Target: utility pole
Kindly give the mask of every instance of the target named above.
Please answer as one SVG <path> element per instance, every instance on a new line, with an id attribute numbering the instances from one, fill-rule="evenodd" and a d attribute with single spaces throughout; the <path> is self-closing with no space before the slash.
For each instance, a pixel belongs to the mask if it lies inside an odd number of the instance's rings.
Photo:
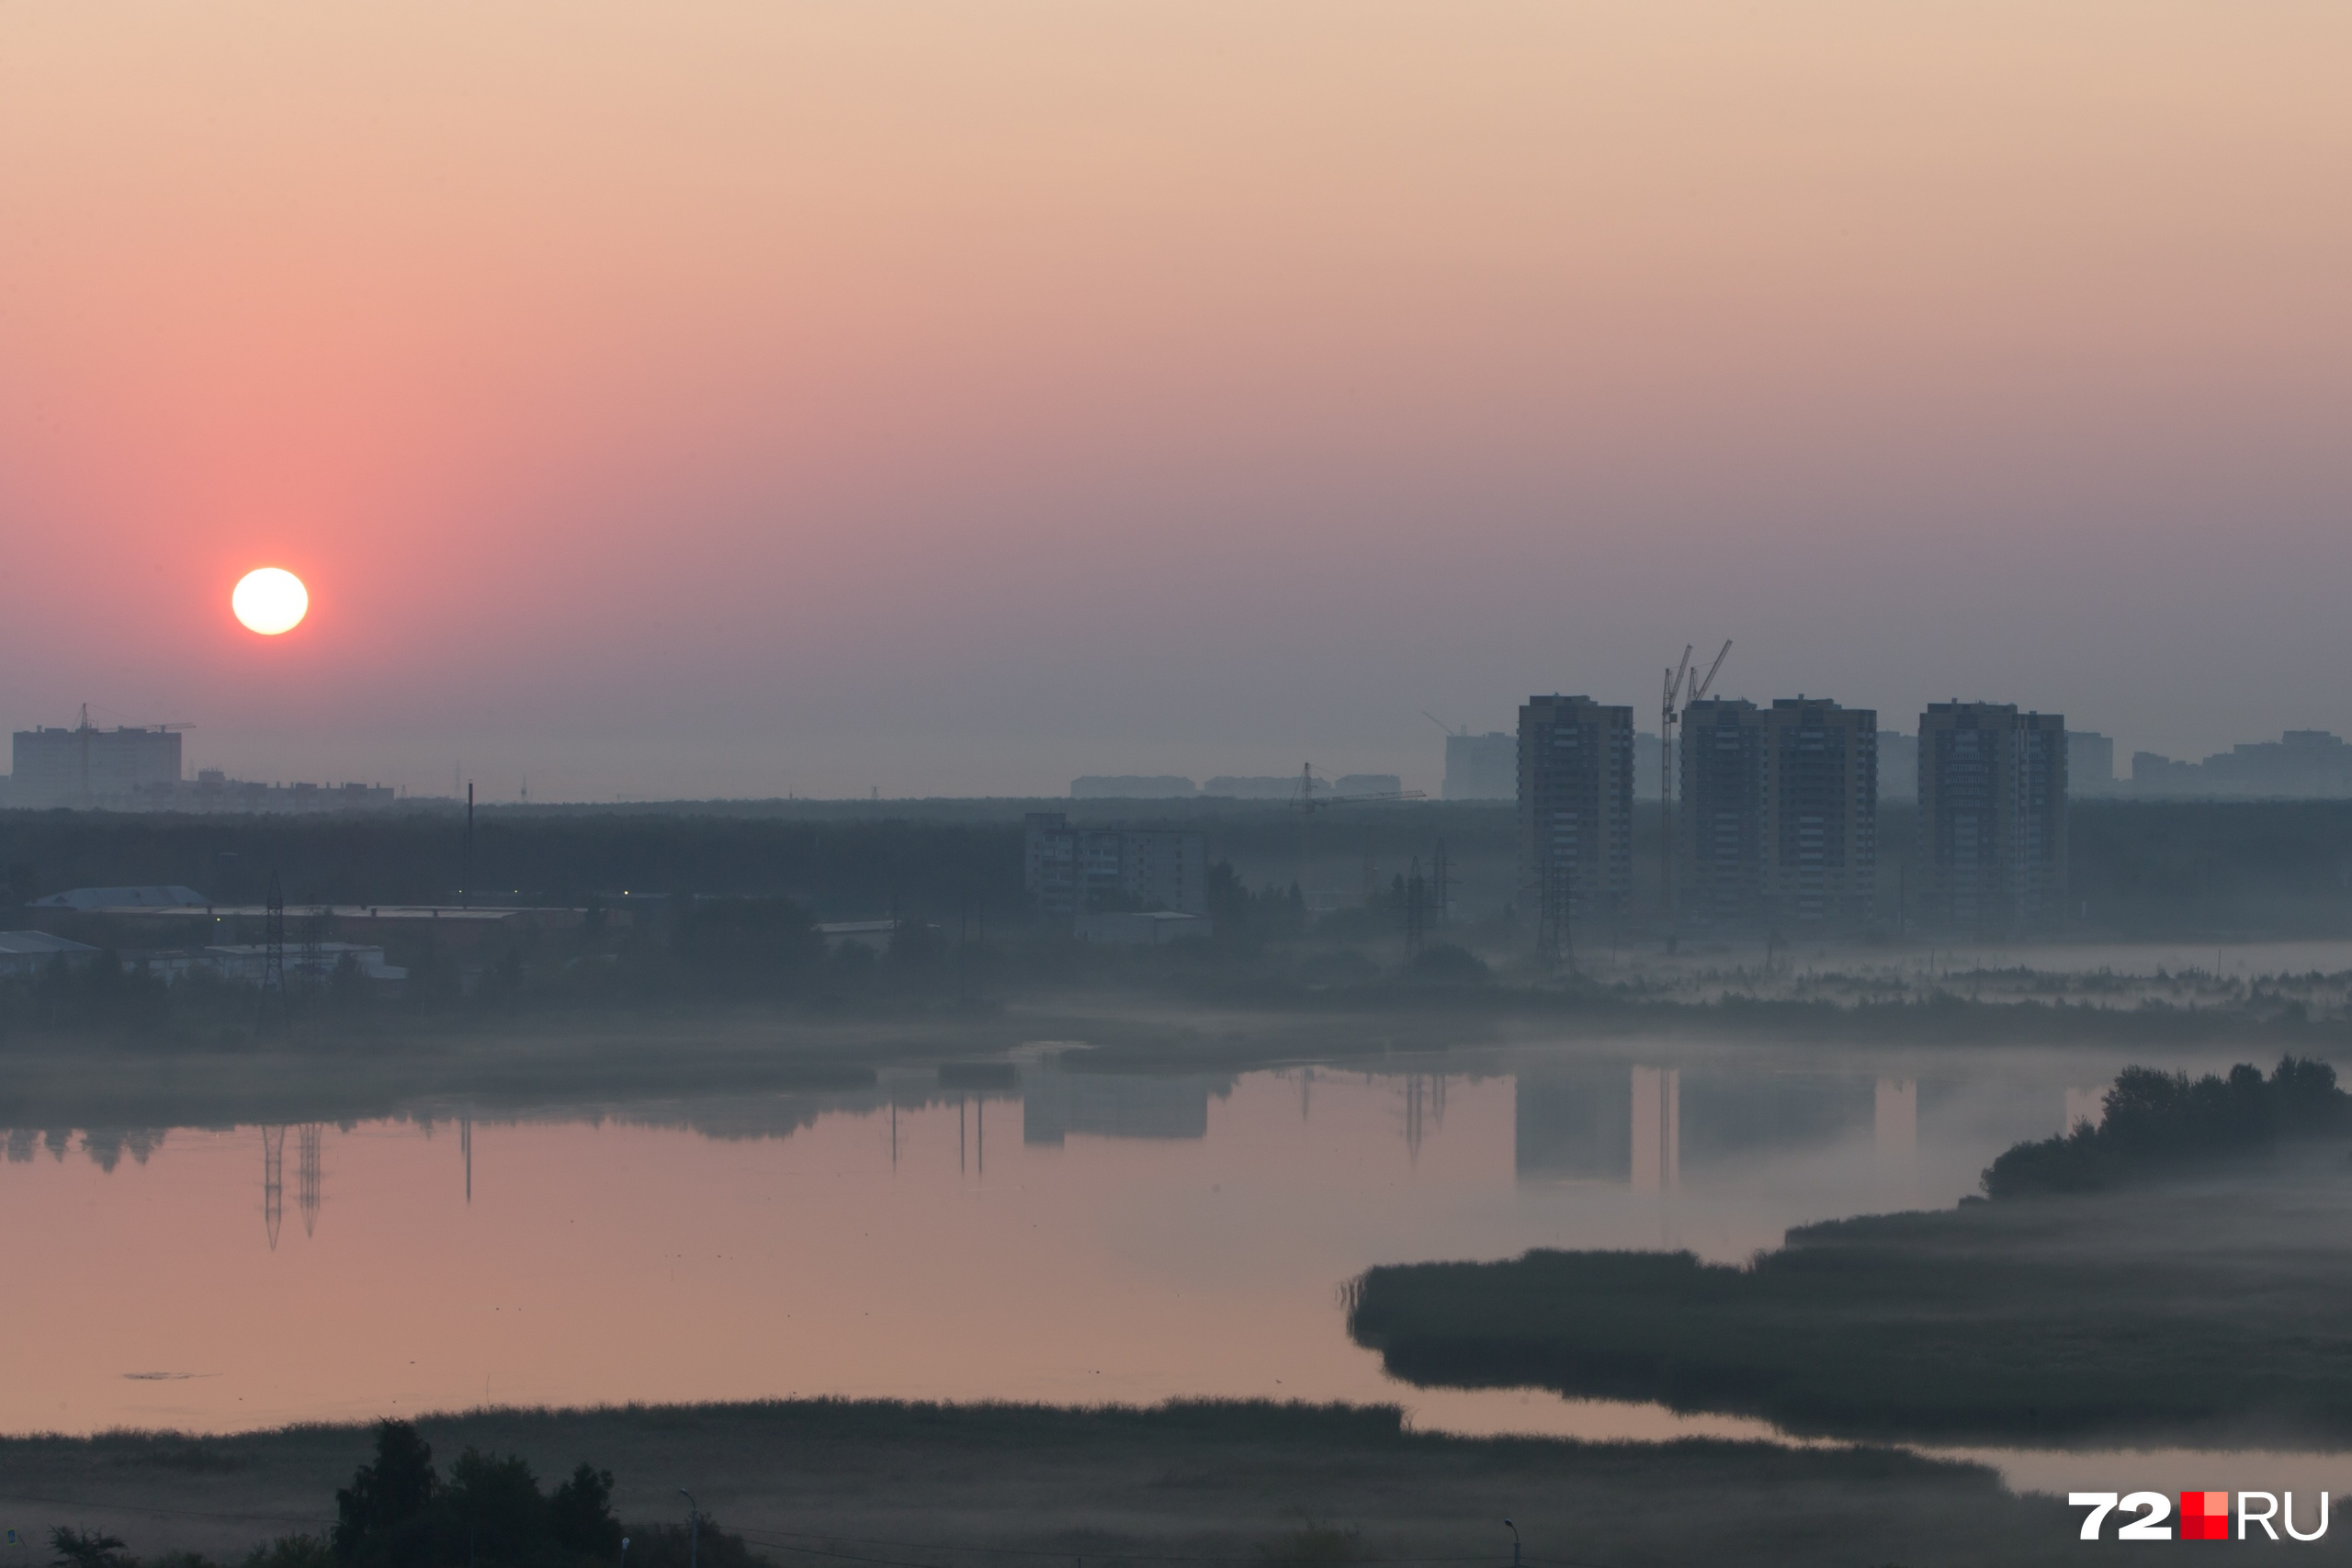
<path id="1" fill-rule="evenodd" d="M 681 1487 L 677 1495 L 686 1497 L 690 1506 L 690 1568 L 698 1568 L 698 1534 L 699 1517 L 698 1507 L 692 1495 Z"/>
<path id="2" fill-rule="evenodd" d="M 467 810 L 462 874 L 461 906 L 469 908 L 473 867 L 475 803 L 475 785 L 469 779 L 466 784 Z"/>

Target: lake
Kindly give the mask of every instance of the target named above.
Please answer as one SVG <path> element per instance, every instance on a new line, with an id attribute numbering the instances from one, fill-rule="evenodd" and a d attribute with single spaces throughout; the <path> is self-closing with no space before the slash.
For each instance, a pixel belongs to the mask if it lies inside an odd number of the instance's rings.
<path id="1" fill-rule="evenodd" d="M 1372 1263 L 1512 1256 L 1531 1247 L 1677 1248 L 1737 1260 L 1808 1220 L 1955 1201 L 1999 1149 L 2089 1112 L 2121 1058 L 2087 1051 L 1818 1052 L 1693 1047 L 1486 1049 L 1360 1066 L 1154 1076 L 1063 1070 L 1045 1046 L 993 1070 L 888 1072 L 868 1090 L 558 1107 L 494 1115 L 448 1104 L 345 1126 L 17 1130 L 6 1135 L 0 1337 L 11 1349 L 0 1428 L 85 1432 L 125 1425 L 220 1431 L 479 1405 L 704 1401 L 820 1395 L 1082 1403 L 1205 1396 L 1399 1403 L 1425 1428 L 1653 1438 L 1689 1434 L 1771 1436 L 1764 1423 L 1523 1391 L 1433 1392 L 1395 1382 L 1344 1332 L 1343 1286 Z M 2047 1477 L 2064 1458 L 1990 1455 L 2018 1479 Z"/>

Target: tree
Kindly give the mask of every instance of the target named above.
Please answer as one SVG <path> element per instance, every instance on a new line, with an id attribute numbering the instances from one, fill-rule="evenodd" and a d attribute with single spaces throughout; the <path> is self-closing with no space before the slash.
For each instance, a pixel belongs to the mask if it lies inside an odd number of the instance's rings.
<path id="1" fill-rule="evenodd" d="M 351 1486 L 336 1491 L 337 1519 L 330 1540 L 337 1558 L 349 1562 L 382 1553 L 399 1538 L 423 1525 L 441 1486 L 429 1449 L 410 1423 L 384 1420 L 376 1428 L 375 1460 L 356 1472 Z"/>
<path id="2" fill-rule="evenodd" d="M 552 1531 L 549 1507 L 528 1464 L 517 1455 L 491 1456 L 469 1446 L 454 1463 L 442 1499 L 453 1524 L 452 1541 L 461 1535 L 469 1546 L 469 1555 L 476 1563 L 516 1565 L 540 1559 Z"/>
<path id="3" fill-rule="evenodd" d="M 556 1544 L 566 1553 L 602 1559 L 618 1556 L 623 1528 L 609 1507 L 615 1481 L 611 1472 L 596 1470 L 583 1461 L 569 1479 L 558 1486 L 549 1500 L 548 1517 Z"/>
<path id="4" fill-rule="evenodd" d="M 729 898 L 690 900 L 674 919 L 671 948 L 680 963 L 718 990 L 736 995 L 770 993 L 786 987 L 796 975 L 814 965 L 823 955 L 823 941 L 805 910 L 788 897 Z"/>
<path id="5" fill-rule="evenodd" d="M 57 1568 L 135 1568 L 135 1562 L 128 1556 L 124 1540 L 113 1536 L 59 1525 L 51 1531 L 51 1540 Z"/>

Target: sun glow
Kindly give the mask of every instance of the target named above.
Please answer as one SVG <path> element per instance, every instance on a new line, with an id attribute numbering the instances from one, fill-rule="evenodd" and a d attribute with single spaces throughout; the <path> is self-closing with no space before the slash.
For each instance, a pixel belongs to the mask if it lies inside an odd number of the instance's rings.
<path id="1" fill-rule="evenodd" d="M 292 573 L 271 566 L 251 571 L 238 582 L 232 593 L 232 607 L 238 620 L 250 630 L 266 636 L 280 635 L 300 624 L 308 613 L 309 598 L 305 585 Z"/>

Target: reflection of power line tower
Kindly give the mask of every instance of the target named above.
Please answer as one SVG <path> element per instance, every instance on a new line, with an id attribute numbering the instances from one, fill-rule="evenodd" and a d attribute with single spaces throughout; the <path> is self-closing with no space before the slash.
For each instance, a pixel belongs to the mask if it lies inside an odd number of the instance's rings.
<path id="1" fill-rule="evenodd" d="M 264 1146 L 264 1201 L 266 1231 L 269 1246 L 274 1250 L 277 1246 L 282 1222 L 282 1165 L 285 1127 L 266 1125 L 261 1128 Z"/>
<path id="2" fill-rule="evenodd" d="M 313 1235 L 321 1201 L 321 1144 L 322 1129 L 320 1124 L 309 1123 L 298 1128 L 298 1205 L 302 1217 L 306 1236 Z"/>
<path id="3" fill-rule="evenodd" d="M 464 1168 L 464 1191 L 466 1204 L 470 1205 L 472 1153 L 472 1120 L 469 1113 L 461 1114 L 459 1121 L 460 1145 Z"/>
<path id="4" fill-rule="evenodd" d="M 1422 1138 L 1425 1090 L 1425 1082 L 1421 1075 L 1408 1075 L 1405 1087 L 1405 1134 L 1408 1151 L 1408 1159 L 1417 1164 Z"/>
<path id="5" fill-rule="evenodd" d="M 277 872 L 271 872 L 266 895 L 260 1020 L 264 1034 L 274 1029 L 283 1032 L 288 1023 L 284 960 L 285 920 L 282 887 Z"/>

